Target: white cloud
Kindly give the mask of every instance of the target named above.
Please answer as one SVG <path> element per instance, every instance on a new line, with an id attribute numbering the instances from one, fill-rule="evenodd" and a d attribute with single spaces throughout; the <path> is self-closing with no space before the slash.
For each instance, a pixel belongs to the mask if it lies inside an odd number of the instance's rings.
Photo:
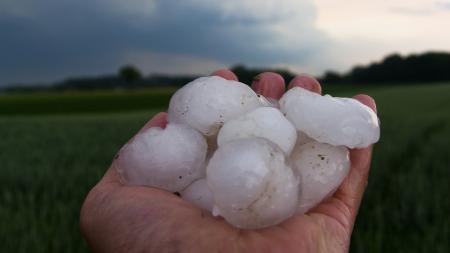
<path id="1" fill-rule="evenodd" d="M 436 2 L 436 7 L 442 10 L 449 11 L 450 11 L 450 1 L 446 0 L 448 1 L 440 1 Z"/>
<path id="2" fill-rule="evenodd" d="M 324 57 L 335 63 L 334 67 L 322 65 L 326 68 L 346 70 L 357 63 L 367 63 L 374 60 L 378 60 L 390 53 L 397 52 L 405 54 L 421 52 L 431 50 L 450 50 L 450 38 L 443 29 L 450 26 L 450 19 L 447 11 L 439 9 L 435 1 L 419 0 L 393 0 L 388 2 L 384 1 L 360 0 L 347 0 L 344 5 L 340 1 L 324 0 L 315 0 L 318 10 L 317 27 L 328 35 L 334 42 L 334 46 L 323 52 Z"/>

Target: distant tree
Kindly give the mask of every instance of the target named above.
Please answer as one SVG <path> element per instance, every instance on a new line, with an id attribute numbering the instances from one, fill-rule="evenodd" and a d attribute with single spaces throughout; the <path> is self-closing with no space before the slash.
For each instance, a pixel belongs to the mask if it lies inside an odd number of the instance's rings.
<path id="1" fill-rule="evenodd" d="M 327 71 L 321 79 L 320 81 L 324 83 L 324 84 L 333 83 L 339 83 L 343 82 L 343 78 L 339 73 L 332 71 Z"/>
<path id="2" fill-rule="evenodd" d="M 142 75 L 140 71 L 135 67 L 131 65 L 128 65 L 121 67 L 119 71 L 119 76 L 129 85 L 134 84 L 138 81 L 142 79 Z"/>
<path id="3" fill-rule="evenodd" d="M 355 66 L 350 72 L 343 76 L 344 80 L 355 83 L 402 83 L 425 82 L 437 82 L 450 81 L 450 53 L 444 52 L 427 52 L 429 53 L 418 54 L 414 54 L 407 56 L 402 56 L 398 54 L 392 54 L 386 57 L 382 61 L 372 63 L 366 66 Z"/>
<path id="4" fill-rule="evenodd" d="M 256 75 L 260 73 L 256 72 L 259 70 L 251 69 L 247 68 L 245 65 L 239 64 L 234 66 L 230 69 L 230 70 L 235 73 L 239 80 L 240 81 L 249 85 L 251 85 L 252 82 Z"/>

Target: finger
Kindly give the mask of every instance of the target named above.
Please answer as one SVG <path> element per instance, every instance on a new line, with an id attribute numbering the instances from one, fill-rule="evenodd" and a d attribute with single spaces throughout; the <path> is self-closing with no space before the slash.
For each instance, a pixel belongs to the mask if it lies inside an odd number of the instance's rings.
<path id="1" fill-rule="evenodd" d="M 160 112 L 155 115 L 140 129 L 138 133 L 139 133 L 147 129 L 152 127 L 156 127 L 165 128 L 165 127 L 167 124 L 167 113 L 165 112 Z"/>
<path id="2" fill-rule="evenodd" d="M 284 78 L 280 75 L 276 73 L 270 72 L 265 72 L 256 76 L 253 81 L 252 86 L 255 92 L 268 98 L 272 98 L 277 100 L 281 98 L 281 97 L 285 91 L 285 83 Z"/>
<path id="3" fill-rule="evenodd" d="M 320 83 L 313 77 L 306 75 L 300 75 L 296 77 L 289 83 L 288 89 L 290 89 L 294 87 L 300 87 L 316 93 L 321 94 L 322 93 L 322 89 Z"/>
<path id="4" fill-rule="evenodd" d="M 165 128 L 168 122 L 167 121 L 167 113 L 165 112 L 160 112 L 155 115 L 146 123 L 144 125 L 127 143 L 127 144 L 131 142 L 139 133 L 141 133 L 147 129 L 154 127 Z"/>
<path id="5" fill-rule="evenodd" d="M 350 150 L 351 170 L 335 194 L 334 197 L 340 200 L 348 207 L 351 225 L 353 223 L 357 213 L 367 184 L 372 154 L 372 144 L 371 146 L 364 148 Z M 376 112 L 376 105 L 374 100 L 370 96 L 364 95 L 358 95 L 353 97 Z"/>
<path id="6" fill-rule="evenodd" d="M 363 94 L 359 94 L 353 97 L 353 98 L 372 109 L 375 113 L 377 113 L 377 109 L 375 101 L 373 98 L 367 95 Z"/>
<path id="7" fill-rule="evenodd" d="M 234 81 L 238 81 L 238 77 L 231 71 L 227 69 L 219 69 L 221 70 L 217 70 L 212 73 L 211 76 L 219 76 L 225 79 Z"/>
<path id="8" fill-rule="evenodd" d="M 132 137 L 127 143 L 129 143 L 134 139 L 136 135 L 151 127 L 156 127 L 165 128 L 165 127 L 167 123 L 167 113 L 165 112 L 159 112 L 154 116 L 139 130 L 137 134 Z M 121 183 L 119 173 L 118 175 L 117 168 L 117 159 L 120 155 L 120 150 L 117 155 L 115 157 L 113 162 L 111 166 L 107 171 L 101 180 L 101 183 L 116 183 L 120 184 Z"/>

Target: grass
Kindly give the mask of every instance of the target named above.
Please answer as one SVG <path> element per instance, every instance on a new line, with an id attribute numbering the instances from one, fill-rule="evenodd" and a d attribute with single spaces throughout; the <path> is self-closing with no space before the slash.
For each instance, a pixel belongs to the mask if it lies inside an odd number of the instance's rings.
<path id="1" fill-rule="evenodd" d="M 19 115 L 36 115 L 86 113 L 102 113 L 123 112 L 140 110 L 144 110 L 150 108 L 161 108 L 166 107 L 172 94 L 177 89 L 173 87 L 157 88 L 141 90 L 123 91 L 97 91 L 87 92 L 71 91 L 62 93 L 46 92 L 25 95 L 23 94 L 0 95 L 0 115 L 6 115 L 10 116 Z"/>
<path id="2" fill-rule="evenodd" d="M 0 97 L 0 135 L 0 252 L 87 252 L 87 247 L 80 234 L 78 220 L 80 206 L 86 194 L 101 176 L 110 163 L 111 159 L 124 142 L 158 110 L 141 110 L 147 108 L 159 108 L 160 103 L 169 97 L 171 91 L 165 91 L 166 95 L 153 95 L 151 91 L 125 93 L 65 94 L 64 100 L 55 95 L 45 94 L 21 97 L 17 95 L 13 98 Z M 330 93 L 344 95 L 366 92 L 376 98 L 382 126 L 382 138 L 375 148 L 369 184 L 355 227 L 351 248 L 351 252 L 449 252 L 450 224 L 450 202 L 448 198 L 450 171 L 450 159 L 448 153 L 450 134 L 450 85 L 418 85 L 410 87 L 400 86 L 374 88 L 332 87 Z M 51 108 L 66 99 L 72 102 L 72 107 L 61 104 L 59 108 Z M 76 107 L 77 101 L 89 101 L 87 105 Z M 50 97 L 52 102 L 44 102 L 41 106 L 38 101 Z M 34 106 L 31 113 L 26 112 L 26 106 Z M 159 102 L 147 102 L 152 96 Z M 88 113 L 90 107 L 101 108 Z M 122 108 L 124 112 L 113 112 L 118 108 Z M 18 107 L 3 108 L 6 104 Z M 124 109 L 120 106 L 130 102 Z M 146 103 L 156 103 L 152 107 Z"/>
<path id="3" fill-rule="evenodd" d="M 148 89 L 127 91 L 119 90 L 101 91 L 101 90 L 85 92 L 76 91 L 31 93 L 25 95 L 20 93 L 12 94 L 0 94 L 0 116 L 33 115 L 77 114 L 84 113 L 88 114 L 103 113 L 130 112 L 140 110 L 148 110 L 148 108 L 163 108 L 167 106 L 171 96 L 175 91 L 176 87 L 161 87 Z M 369 92 L 389 86 L 374 85 L 370 86 L 348 85 L 333 85 L 326 88 L 325 92 L 333 94 L 355 94 L 363 92 Z M 413 87 L 420 87 L 424 85 L 416 85 Z M 435 84 L 433 86 L 440 86 Z"/>
<path id="4" fill-rule="evenodd" d="M 155 113 L 151 111 L 146 114 L 120 114 L 110 115 L 38 117 L 6 119 L 0 120 L 0 126 L 2 137 L 0 144 L 1 175 L 0 180 L 0 235 L 0 252 L 87 252 L 86 246 L 80 237 L 78 222 L 79 210 L 83 199 L 90 187 L 94 185 L 108 166 L 113 155 L 120 147 L 145 121 L 148 115 Z"/>

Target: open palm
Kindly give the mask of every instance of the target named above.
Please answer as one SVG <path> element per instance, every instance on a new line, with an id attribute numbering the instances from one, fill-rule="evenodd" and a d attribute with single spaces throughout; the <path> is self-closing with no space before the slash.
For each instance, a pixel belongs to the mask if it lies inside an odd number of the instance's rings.
<path id="1" fill-rule="evenodd" d="M 295 216 L 276 226 L 258 230 L 244 230 L 235 228 L 229 225 L 221 218 L 212 217 L 208 212 L 199 209 L 175 195 L 155 188 L 128 186 L 121 183 L 115 162 L 97 185 L 91 190 L 84 203 L 81 212 L 81 229 L 93 252 L 347 252 L 354 223 L 367 181 L 370 164 L 372 147 L 350 150 L 351 171 L 334 195 L 306 214 Z M 252 86 L 255 91 L 267 97 L 279 99 L 285 91 L 284 79 L 278 74 L 267 72 L 259 75 Z M 320 93 L 322 88 L 314 78 L 300 75 L 290 82 L 289 87 L 299 86 Z M 165 113 L 159 113 L 140 130 L 155 126 L 164 127 L 167 122 Z M 376 111 L 375 102 L 369 96 L 359 95 L 354 97 Z M 228 70 L 221 70 L 214 73 L 227 79 L 237 80 L 236 76 Z"/>

